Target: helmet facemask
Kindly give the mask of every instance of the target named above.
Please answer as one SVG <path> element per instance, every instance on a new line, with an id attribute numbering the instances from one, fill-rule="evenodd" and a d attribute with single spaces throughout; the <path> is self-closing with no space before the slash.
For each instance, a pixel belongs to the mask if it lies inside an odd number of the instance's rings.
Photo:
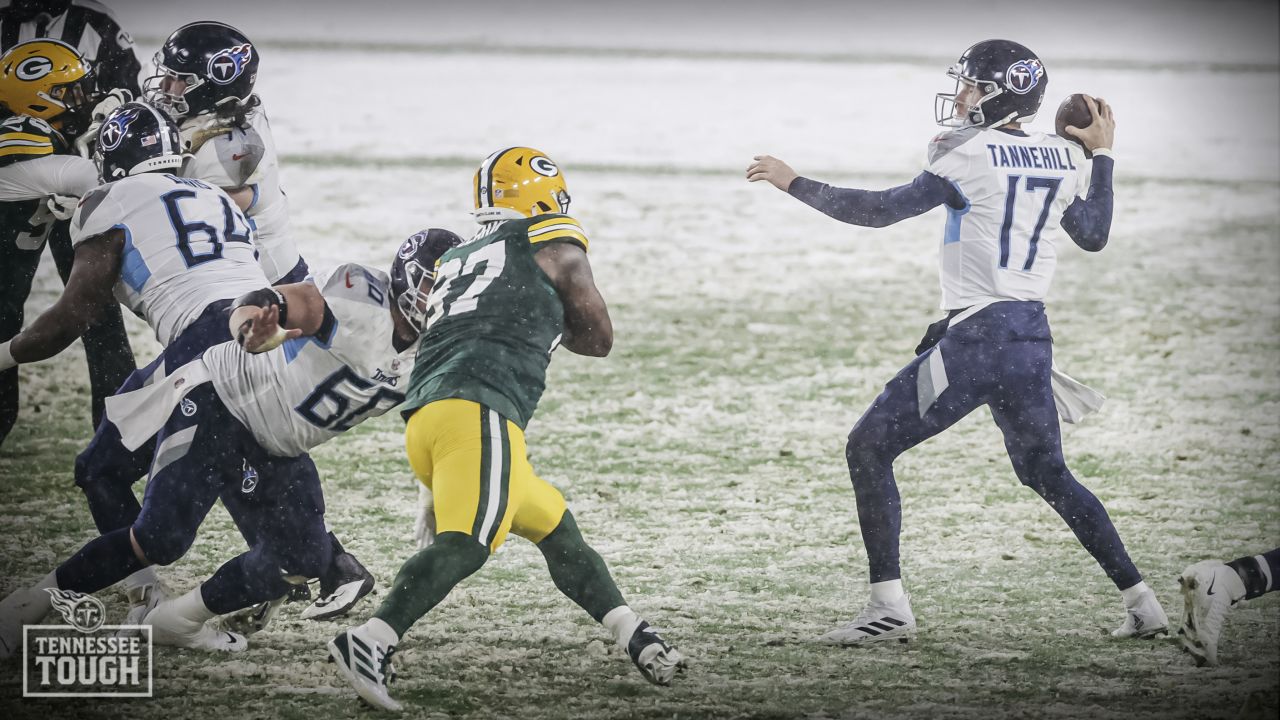
<path id="1" fill-rule="evenodd" d="M 946 127 L 960 128 L 989 125 L 983 109 L 986 102 L 1000 95 L 1003 91 L 996 82 L 980 81 L 963 73 L 963 64 L 957 63 L 947 70 L 947 76 L 953 78 L 956 83 L 954 93 L 937 93 L 935 100 L 935 117 L 937 124 Z M 976 89 L 977 99 L 975 103 L 963 105 L 968 108 L 960 118 L 955 115 L 961 104 L 956 101 L 963 91 L 968 89 Z M 1005 118 L 1002 122 L 1009 120 Z"/>
<path id="2" fill-rule="evenodd" d="M 397 307 L 406 320 L 419 335 L 424 331 L 430 304 L 430 295 L 435 279 L 435 270 L 426 268 L 416 260 L 407 260 L 402 264 L 406 286 L 395 298 Z"/>
<path id="3" fill-rule="evenodd" d="M 145 79 L 143 85 L 143 96 L 146 101 L 164 111 L 177 122 L 186 118 L 191 109 L 185 95 L 206 82 L 195 73 L 184 73 L 173 70 L 164 65 L 161 52 L 157 52 L 154 58 L 156 73 Z M 179 93 L 174 93 L 164 88 L 167 83 L 181 83 L 183 90 Z"/>

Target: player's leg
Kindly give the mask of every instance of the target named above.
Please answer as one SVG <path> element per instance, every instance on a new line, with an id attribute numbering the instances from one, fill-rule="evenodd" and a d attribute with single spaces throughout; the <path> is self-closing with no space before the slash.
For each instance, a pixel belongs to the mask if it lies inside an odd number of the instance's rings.
<path id="1" fill-rule="evenodd" d="M 292 458 L 253 458 L 253 464 L 259 474 L 258 482 L 251 487 L 228 488 L 222 495 L 223 503 L 239 527 L 252 529 L 256 541 L 249 551 L 227 562 L 195 590 L 209 612 L 224 615 L 267 603 L 269 614 L 293 587 L 319 575 L 330 564 L 332 548 L 324 521 L 324 502 L 317 470 L 308 455 Z M 183 617 L 178 603 L 165 603 L 148 617 L 153 625 L 190 626 L 203 620 L 199 617 Z M 249 631 L 259 631 L 269 617 L 265 617 Z"/>
<path id="2" fill-rule="evenodd" d="M 1184 598 L 1184 619 L 1178 636 L 1183 649 L 1194 657 L 1198 665 L 1217 665 L 1219 644 L 1226 617 L 1239 603 L 1280 589 L 1280 547 L 1260 555 L 1242 557 L 1226 563 L 1214 560 L 1203 561 L 1186 568 L 1179 579 Z"/>
<path id="3" fill-rule="evenodd" d="M 645 678 L 654 684 L 669 685 L 677 672 L 688 664 L 681 652 L 668 643 L 627 604 L 603 559 L 584 539 L 561 493 L 547 482 L 536 476 L 528 462 L 522 432 L 512 424 L 510 433 L 518 439 L 512 447 L 516 460 L 512 483 L 520 487 L 520 499 L 512 520 L 512 532 L 535 543 L 544 556 L 551 576 L 557 588 L 609 631 L 620 648 L 625 651 Z"/>
<path id="4" fill-rule="evenodd" d="M 88 328 L 82 336 L 90 382 L 92 419 L 94 429 L 98 427 L 104 415 L 105 398 L 113 394 L 136 368 L 134 355 L 130 345 L 119 304 L 111 303 Z M 51 230 L 48 244 L 64 284 L 69 276 L 74 256 L 69 233 L 69 221 L 55 223 Z"/>
<path id="5" fill-rule="evenodd" d="M 899 555 L 901 507 L 892 464 L 900 454 L 948 428 L 983 402 L 984 379 L 972 373 L 974 346 L 945 339 L 907 365 L 889 383 L 856 424 L 848 437 L 846 457 L 855 493 L 861 532 L 868 558 L 872 598 L 853 621 L 820 637 L 821 642 L 845 645 L 905 638 L 914 632 L 915 620 L 901 582 Z"/>
<path id="6" fill-rule="evenodd" d="M 0 279 L 0 342 L 7 341 L 21 331 L 24 317 L 24 308 L 43 249 L 29 250 L 18 248 L 14 237 L 0 238 L 0 272 L 4 273 Z M 19 410 L 19 373 L 16 367 L 0 372 L 0 448 L 16 421 Z"/>
<path id="7" fill-rule="evenodd" d="M 132 525 L 112 530 L 89 542 L 32 588 L 16 591 L 0 605 L 0 609 L 21 608 L 22 622 L 35 622 L 49 610 L 47 587 L 93 594 L 152 564 L 167 565 L 179 559 L 193 542 L 200 524 L 217 499 L 227 477 L 221 470 L 238 449 L 227 441 L 225 430 L 233 420 L 217 400 L 211 386 L 194 390 L 190 395 L 192 414 L 177 408 L 158 436 L 150 477 L 140 513 Z M 223 649 L 240 649 L 244 638 L 226 637 L 208 631 L 176 639 L 153 636 L 157 643 Z M 11 630 L 7 621 L 0 630 L 5 645 L 13 646 L 8 637 Z M 12 621 L 14 613 L 0 612 Z"/>
<path id="8" fill-rule="evenodd" d="M 372 591 L 376 583 L 376 579 L 354 554 L 347 551 L 330 527 L 327 534 L 331 549 L 329 562 L 319 576 L 319 597 L 301 613 L 300 617 L 317 621 L 332 619 L 347 614 L 367 595 Z"/>
<path id="9" fill-rule="evenodd" d="M 1051 389 L 1052 341 L 1045 340 L 1011 340 L 1000 343 L 998 365 L 1002 370 L 1001 381 L 993 391 L 990 406 L 995 421 L 1003 433 L 1007 451 L 1019 480 L 1038 494 L 1057 512 L 1122 593 L 1127 610 L 1125 624 L 1113 634 L 1120 636 L 1149 636 L 1167 630 L 1167 620 L 1154 594 L 1142 580 L 1106 510 L 1096 496 L 1076 480 L 1067 467 L 1062 452 L 1059 420 Z"/>
<path id="10" fill-rule="evenodd" d="M 387 681 L 392 672 L 390 659 L 400 639 L 416 621 L 436 606 L 457 584 L 484 566 L 491 551 L 504 540 L 509 488 L 509 451 L 499 415 L 476 403 L 458 398 L 433 402 L 415 412 L 406 426 L 406 448 L 416 476 L 433 490 L 438 533 L 434 542 L 405 561 L 373 618 L 362 625 L 342 631 L 328 645 L 339 672 L 366 701 L 387 709 L 401 708 L 387 693 Z"/>

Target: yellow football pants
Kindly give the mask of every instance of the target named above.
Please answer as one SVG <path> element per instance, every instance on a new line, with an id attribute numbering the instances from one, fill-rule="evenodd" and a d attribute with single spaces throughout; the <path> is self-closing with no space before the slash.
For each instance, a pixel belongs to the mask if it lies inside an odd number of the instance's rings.
<path id="1" fill-rule="evenodd" d="M 470 400 L 446 399 L 430 403 L 412 414 L 405 431 L 407 454 L 417 478 L 433 491 L 436 533 L 459 532 L 471 536 L 494 552 L 511 532 L 537 543 L 557 528 L 567 507 L 561 492 L 535 474 L 528 460 L 523 431 L 515 424 L 486 407 Z"/>

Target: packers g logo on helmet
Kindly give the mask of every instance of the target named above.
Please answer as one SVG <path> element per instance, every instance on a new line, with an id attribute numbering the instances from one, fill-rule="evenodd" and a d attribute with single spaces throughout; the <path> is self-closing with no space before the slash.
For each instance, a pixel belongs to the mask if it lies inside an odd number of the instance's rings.
<path id="1" fill-rule="evenodd" d="M 563 175 L 558 167 L 544 152 L 528 147 L 512 147 L 493 153 L 484 161 L 475 175 L 474 186 L 475 218 L 481 223 L 505 219 L 516 219 L 550 213 L 567 213 L 570 201 Z"/>
<path id="2" fill-rule="evenodd" d="M 88 107 L 91 101 L 86 86 L 90 80 L 91 65 L 76 49 L 58 40 L 38 39 L 16 45 L 0 58 L 0 102 L 12 112 L 50 121 L 67 112 Z"/>

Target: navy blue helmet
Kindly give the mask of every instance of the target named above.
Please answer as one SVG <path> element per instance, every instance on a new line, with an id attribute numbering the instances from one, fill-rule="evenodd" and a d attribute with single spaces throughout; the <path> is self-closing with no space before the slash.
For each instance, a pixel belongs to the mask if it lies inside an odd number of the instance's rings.
<path id="1" fill-rule="evenodd" d="M 98 131 L 95 157 L 101 181 L 105 183 L 140 173 L 164 170 L 177 171 L 184 161 L 178 129 L 171 119 L 161 111 L 145 103 L 131 102 L 119 107 L 104 120 Z"/>
<path id="2" fill-rule="evenodd" d="M 404 241 L 398 250 L 390 272 L 392 297 L 400 312 L 419 334 L 425 329 L 429 304 L 429 297 L 436 275 L 436 263 L 446 251 L 461 244 L 461 238 L 448 230 L 433 228 L 416 233 Z"/>
<path id="3" fill-rule="evenodd" d="M 227 24 L 213 21 L 202 21 L 186 24 L 171 34 L 153 58 L 157 73 L 144 81 L 143 92 L 146 100 L 166 111 L 179 122 L 189 116 L 213 112 L 230 115 L 250 104 L 260 60 L 258 50 L 242 32 Z"/>
<path id="4" fill-rule="evenodd" d="M 936 119 L 939 125 L 954 127 L 984 126 L 995 127 L 1011 122 L 1029 122 L 1033 120 L 1041 104 L 1048 81 L 1047 73 L 1040 59 L 1030 50 L 1021 44 L 1006 40 L 994 39 L 980 42 L 969 48 L 946 73 L 957 81 L 954 93 L 938 93 L 935 103 Z M 968 88 L 976 88 L 976 102 L 961 104 L 962 108 L 957 112 L 956 97 Z"/>

